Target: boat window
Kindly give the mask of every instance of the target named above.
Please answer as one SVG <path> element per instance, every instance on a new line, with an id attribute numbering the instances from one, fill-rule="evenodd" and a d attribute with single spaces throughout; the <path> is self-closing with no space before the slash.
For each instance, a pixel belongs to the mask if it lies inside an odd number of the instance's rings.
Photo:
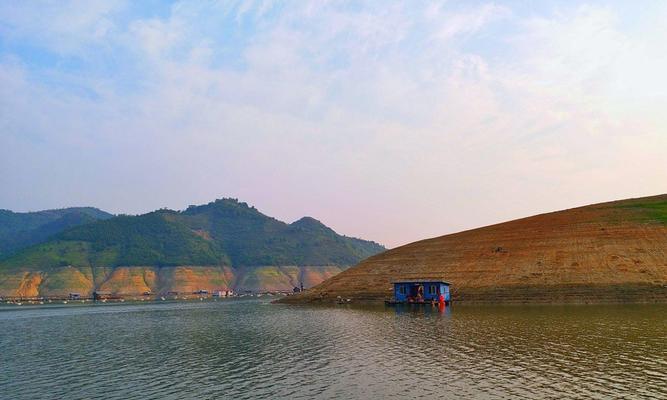
<path id="1" fill-rule="evenodd" d="M 405 294 L 406 292 L 405 286 L 401 285 L 400 287 L 399 285 L 399 293 L 401 294 Z"/>
<path id="2" fill-rule="evenodd" d="M 436 294 L 436 287 L 435 285 L 431 285 L 429 289 L 429 294 L 433 295 Z"/>

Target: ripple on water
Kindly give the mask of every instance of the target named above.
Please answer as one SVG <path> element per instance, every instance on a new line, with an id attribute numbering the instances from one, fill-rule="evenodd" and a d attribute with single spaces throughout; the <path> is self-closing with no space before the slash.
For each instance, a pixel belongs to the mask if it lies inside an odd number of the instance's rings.
<path id="1" fill-rule="evenodd" d="M 206 303 L 170 303 L 34 308 L 0 311 L 0 397 L 15 399 L 56 398 L 155 399 L 210 398 L 224 396 L 259 399 L 364 398 L 574 398 L 667 398 L 667 306 L 455 307 L 442 314 L 429 310 L 412 310 L 296 307 L 269 305 L 264 301 L 225 301 Z"/>

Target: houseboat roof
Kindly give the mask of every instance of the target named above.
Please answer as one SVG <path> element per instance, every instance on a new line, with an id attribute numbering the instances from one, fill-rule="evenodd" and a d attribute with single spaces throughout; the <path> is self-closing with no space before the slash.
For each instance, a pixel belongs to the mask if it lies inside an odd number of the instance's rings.
<path id="1" fill-rule="evenodd" d="M 442 279 L 434 278 L 426 278 L 422 279 L 410 279 L 396 280 L 391 282 L 392 284 L 411 283 L 442 283 L 446 285 L 450 285 L 450 283 Z"/>

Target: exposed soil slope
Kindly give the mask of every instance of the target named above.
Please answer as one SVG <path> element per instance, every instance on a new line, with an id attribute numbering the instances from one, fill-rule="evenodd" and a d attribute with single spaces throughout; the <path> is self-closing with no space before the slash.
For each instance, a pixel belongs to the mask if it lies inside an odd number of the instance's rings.
<path id="1" fill-rule="evenodd" d="M 106 291 L 118 296 L 136 296 L 148 291 L 156 294 L 173 292 L 188 293 L 204 289 L 210 292 L 230 289 L 237 292 L 290 291 L 303 282 L 305 287 L 311 287 L 342 271 L 346 267 L 334 266 L 269 266 L 234 268 L 226 266 L 182 266 L 166 267 L 144 266 L 118 267 L 83 267 L 65 266 L 42 271 L 28 271 L 22 270 L 0 271 L 0 297 L 63 297 L 74 292 L 90 297 L 95 290 Z"/>
<path id="2" fill-rule="evenodd" d="M 542 302 L 556 303 L 571 302 L 667 302 L 667 195 L 650 197 L 599 204 L 540 215 L 416 242 L 373 256 L 301 295 L 287 297 L 286 302 L 334 301 L 338 296 L 375 302 L 392 296 L 392 280 L 408 278 L 441 278 L 451 283 L 454 301 L 511 303 Z"/>

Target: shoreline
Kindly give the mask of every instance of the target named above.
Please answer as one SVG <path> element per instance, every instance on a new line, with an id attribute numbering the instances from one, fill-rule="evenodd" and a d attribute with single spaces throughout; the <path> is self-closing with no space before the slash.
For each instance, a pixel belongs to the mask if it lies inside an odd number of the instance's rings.
<path id="1" fill-rule="evenodd" d="M 32 297 L 8 296 L 0 296 L 0 306 L 5 305 L 35 305 L 58 304 L 83 304 L 90 303 L 95 304 L 102 303 L 122 303 L 126 302 L 135 303 L 185 302 L 202 301 L 211 301 L 241 299 L 247 299 L 269 297 L 267 298 L 286 296 L 284 293 L 257 293 L 253 294 L 245 294 L 225 296 L 205 296 L 192 294 L 188 295 L 153 295 L 149 296 L 137 295 L 125 295 L 96 299 L 92 297 L 84 297 L 73 299 L 66 296 Z"/>
<path id="2" fill-rule="evenodd" d="M 491 305 L 500 304 L 517 305 L 543 304 L 548 305 L 585 304 L 667 304 L 667 285 L 633 284 L 597 285 L 592 284 L 563 285 L 490 287 L 474 288 L 470 287 L 454 288 L 452 296 L 452 304 Z M 392 297 L 392 291 L 375 292 L 353 291 L 327 291 L 323 289 L 313 288 L 301 294 L 295 294 L 273 301 L 279 304 L 338 304 L 342 299 L 345 303 L 356 304 L 381 304 Z"/>

